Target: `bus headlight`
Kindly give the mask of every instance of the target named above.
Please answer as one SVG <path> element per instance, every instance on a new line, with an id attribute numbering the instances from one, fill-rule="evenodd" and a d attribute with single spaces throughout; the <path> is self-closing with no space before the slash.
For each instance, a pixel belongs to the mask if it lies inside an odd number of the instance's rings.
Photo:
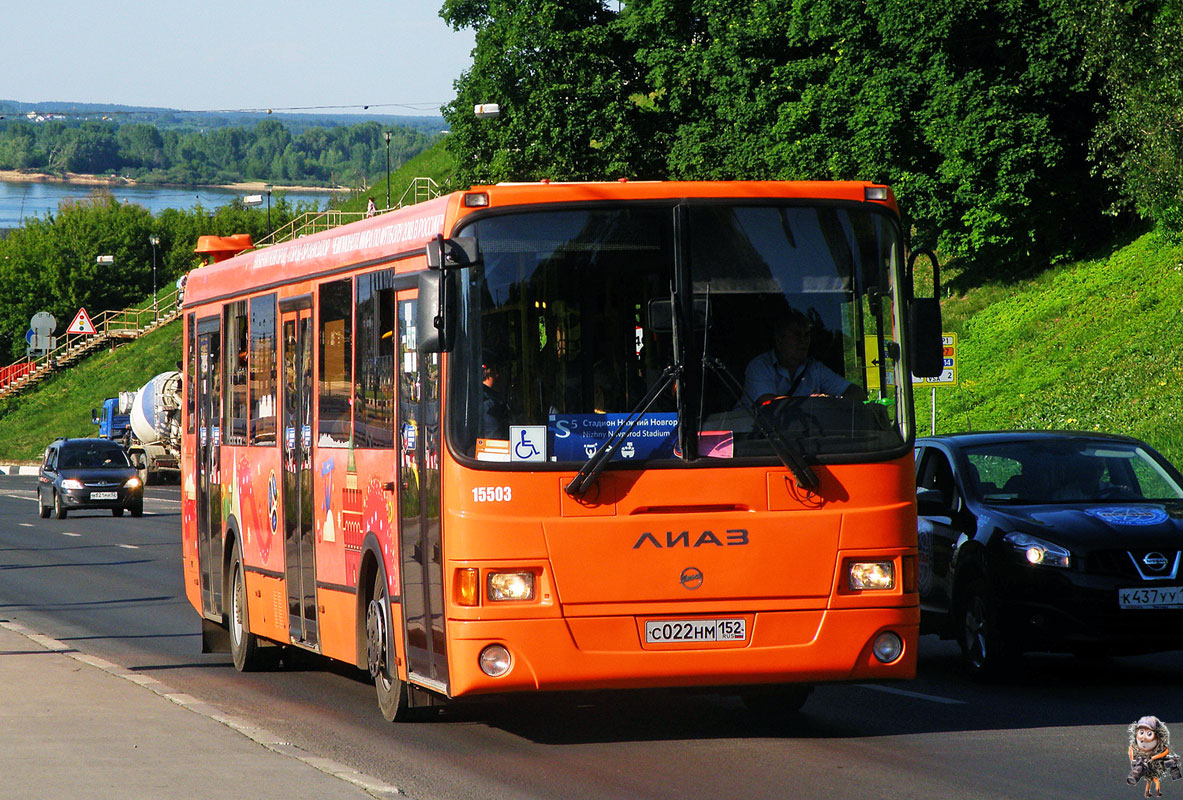
<path id="1" fill-rule="evenodd" d="M 878 590 L 890 590 L 894 588 L 895 584 L 894 564 L 890 561 L 877 561 L 875 562 L 849 562 L 848 567 L 848 588 L 853 591 Z"/>
<path id="2" fill-rule="evenodd" d="M 534 598 L 535 575 L 530 572 L 490 572 L 487 578 L 487 596 L 490 601 L 528 601 Z"/>

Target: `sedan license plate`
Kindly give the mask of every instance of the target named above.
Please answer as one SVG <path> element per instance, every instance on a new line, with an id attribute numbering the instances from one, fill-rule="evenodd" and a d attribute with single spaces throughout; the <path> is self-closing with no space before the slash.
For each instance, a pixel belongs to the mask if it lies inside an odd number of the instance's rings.
<path id="1" fill-rule="evenodd" d="M 1119 606 L 1123 609 L 1183 609 L 1183 586 L 1166 586 L 1164 587 L 1130 588 L 1118 590 L 1118 598 Z"/>
<path id="2" fill-rule="evenodd" d="M 118 498 L 118 493 L 114 491 L 96 491 L 90 493 L 90 500 L 98 501 L 101 500 L 114 500 Z"/>
<path id="3" fill-rule="evenodd" d="M 731 641 L 742 641 L 746 639 L 746 620 L 742 618 L 722 619 L 658 620 L 646 620 L 645 625 L 646 643 L 712 642 Z"/>

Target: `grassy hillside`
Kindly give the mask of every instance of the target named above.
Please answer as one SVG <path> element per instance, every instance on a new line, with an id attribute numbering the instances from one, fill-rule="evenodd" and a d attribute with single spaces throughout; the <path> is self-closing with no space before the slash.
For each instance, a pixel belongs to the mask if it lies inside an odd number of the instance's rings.
<path id="1" fill-rule="evenodd" d="M 1177 464 L 1183 465 L 1183 399 L 1179 391 L 1183 374 L 1183 246 L 1165 241 L 1152 232 L 1100 259 L 1057 267 L 1030 281 L 1005 287 L 988 287 L 945 302 L 947 329 L 959 330 L 959 386 L 937 389 L 938 432 L 1008 428 L 1095 430 L 1129 434 L 1145 440 Z M 916 396 L 921 429 L 926 431 L 931 396 L 927 392 Z"/>
<path id="2" fill-rule="evenodd" d="M 115 396 L 120 391 L 136 390 L 155 374 L 174 369 L 181 358 L 181 321 L 177 320 L 158 330 L 114 350 L 93 355 L 77 366 L 48 379 L 32 391 L 0 402 L 0 463 L 39 460 L 49 442 L 60 436 L 93 436 L 97 429 L 91 422 L 91 409 L 99 407 L 105 398 Z"/>
<path id="3" fill-rule="evenodd" d="M 416 156 L 391 173 L 390 182 L 390 202 L 396 206 L 416 177 L 431 177 L 445 193 L 457 187 L 450 186 L 451 176 L 454 170 L 454 159 L 446 149 L 446 136 L 440 136 L 431 147 Z M 372 196 L 380 209 L 386 205 L 386 178 L 384 174 L 379 176 L 372 176 L 377 180 L 366 192 L 357 197 L 340 202 L 337 207 L 346 211 L 365 211 L 368 197 Z"/>

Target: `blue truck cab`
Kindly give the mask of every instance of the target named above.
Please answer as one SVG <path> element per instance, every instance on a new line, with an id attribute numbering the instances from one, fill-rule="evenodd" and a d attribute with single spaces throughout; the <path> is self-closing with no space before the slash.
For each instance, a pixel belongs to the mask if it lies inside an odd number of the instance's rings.
<path id="1" fill-rule="evenodd" d="M 99 426 L 98 434 L 99 438 L 118 440 L 123 438 L 129 427 L 130 421 L 129 414 L 118 414 L 119 400 L 116 396 L 104 401 L 101 412 L 92 408 L 92 422 Z"/>

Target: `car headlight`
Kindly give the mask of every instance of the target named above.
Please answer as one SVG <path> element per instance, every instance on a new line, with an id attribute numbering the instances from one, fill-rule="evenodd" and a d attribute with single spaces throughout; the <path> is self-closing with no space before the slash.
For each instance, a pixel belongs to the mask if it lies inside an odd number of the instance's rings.
<path id="1" fill-rule="evenodd" d="M 1015 532 L 1006 535 L 1003 540 L 1016 552 L 1020 553 L 1029 564 L 1065 568 L 1070 566 L 1070 553 L 1066 548 L 1028 534 Z"/>
<path id="2" fill-rule="evenodd" d="M 84 485 L 80 480 L 68 478 L 62 480 L 61 485 L 62 489 L 75 490 L 85 489 Z"/>
<path id="3" fill-rule="evenodd" d="M 125 481 L 124 487 L 128 489 L 134 489 L 139 488 L 142 484 L 140 478 L 134 476 Z"/>
<path id="4" fill-rule="evenodd" d="M 848 583 L 848 588 L 853 591 L 878 590 L 888 590 L 893 589 L 895 585 L 894 564 L 890 561 L 877 561 L 873 562 L 850 562 L 847 567 Z"/>
<path id="5" fill-rule="evenodd" d="M 525 601 L 532 600 L 534 596 L 534 574 L 530 572 L 493 572 L 488 574 L 487 581 L 487 596 L 490 601 Z"/>

